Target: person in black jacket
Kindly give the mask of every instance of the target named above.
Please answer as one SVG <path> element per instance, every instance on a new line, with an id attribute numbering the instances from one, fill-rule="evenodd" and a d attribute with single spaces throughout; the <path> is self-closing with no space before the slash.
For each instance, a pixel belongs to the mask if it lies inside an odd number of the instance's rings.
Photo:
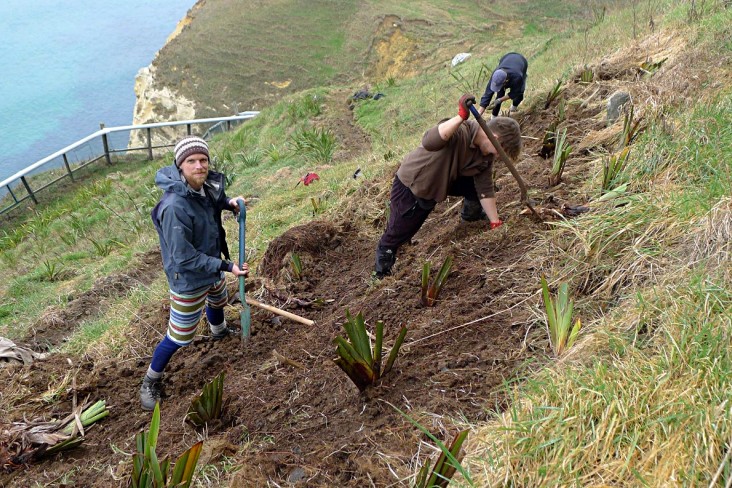
<path id="1" fill-rule="evenodd" d="M 509 112 L 515 112 L 523 99 L 527 75 L 528 63 L 525 57 L 521 54 L 512 52 L 504 55 L 499 61 L 499 65 L 493 73 L 479 104 L 480 106 L 479 112 L 481 116 L 489 105 L 494 94 L 497 96 L 493 109 L 491 118 L 498 117 L 500 113 L 501 103 L 510 99 L 513 101 Z M 509 93 L 506 94 L 507 89 Z"/>

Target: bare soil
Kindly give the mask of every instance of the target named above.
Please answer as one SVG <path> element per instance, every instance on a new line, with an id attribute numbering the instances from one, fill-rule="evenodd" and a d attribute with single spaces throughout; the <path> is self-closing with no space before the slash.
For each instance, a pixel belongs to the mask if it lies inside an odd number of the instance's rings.
<path id="1" fill-rule="evenodd" d="M 237 336 L 216 343 L 203 336 L 174 356 L 167 370 L 158 454 L 176 456 L 201 437 L 207 439 L 201 463 L 217 463 L 223 454 L 234 458 L 238 471 L 225 481 L 232 486 L 332 486 L 350 487 L 402 485 L 425 459 L 416 457 L 421 441 L 430 441 L 393 407 L 408 413 L 445 441 L 458 430 L 451 421 L 473 423 L 487 419 L 506 406 L 504 382 L 519 379 L 527 363 L 539 368 L 550 352 L 541 323 L 531 314 L 530 305 L 538 304 L 538 273 L 543 263 L 522 259 L 548 227 L 521 213 L 518 188 L 503 165 L 499 165 L 497 202 L 506 225 L 489 232 L 485 223 L 460 223 L 458 199 L 439 204 L 412 243 L 400 250 L 394 275 L 378 282 L 371 278 L 377 233 L 383 228 L 383 218 L 365 222 L 345 213 L 340 221 L 316 221 L 293 228 L 270 244 L 250 291 L 263 301 L 317 321 L 311 328 L 253 308 L 252 340 L 244 347 Z M 71 452 L 17 468 L 4 465 L 0 486 L 67 486 L 64 475 L 75 469 L 70 476 L 72 486 L 104 487 L 127 484 L 136 433 L 149 425 L 150 414 L 139 409 L 138 390 L 150 358 L 73 359 L 78 397 L 106 398 L 112 414 L 89 430 L 84 444 Z M 393 371 L 377 386 L 361 393 L 334 364 L 333 338 L 342 333 L 345 311 L 363 312 L 369 325 L 383 319 L 388 348 L 402 324 L 408 326 L 408 335 Z M 556 101 L 549 108 L 526 111 L 518 119 L 527 138 L 519 169 L 545 219 L 557 218 L 566 205 L 587 203 L 582 184 L 590 177 L 587 150 L 573 154 L 563 183 L 559 187 L 547 188 L 551 162 L 538 156 L 542 136 L 557 114 Z M 55 355 L 26 369 L 1 370 L 13 411 L 5 421 L 67 415 L 71 407 L 71 391 L 50 407 L 36 400 L 49 384 L 70 369 L 66 356 Z M 226 371 L 225 394 L 229 402 L 225 418 L 202 433 L 182 422 L 192 397 L 220 371 Z M 167 298 L 141 308 L 128 326 L 150 353 L 168 324 Z M 604 127 L 604 103 L 566 104 L 570 143 L 576 145 Z M 437 268 L 447 256 L 454 256 L 454 265 L 436 307 L 427 309 L 419 305 L 421 267 L 427 259 Z M 37 327 L 29 342 L 56 344 L 77 318 L 76 299 L 60 312 L 65 325 Z M 587 97 L 597 88 L 596 100 L 604 100 L 618 78 L 595 81 L 591 90 L 575 80 L 569 82 L 563 95 L 566 100 Z M 392 181 L 367 182 L 354 198 L 384 197 Z M 303 280 L 294 280 L 287 269 L 290 252 L 301 254 L 304 272 Z M 238 326 L 239 308 L 227 308 L 228 322 Z M 94 313 L 98 300 L 83 300 L 83 309 Z M 300 364 L 302 369 L 282 362 L 274 352 Z M 152 259 L 146 267 L 161 273 L 159 261 Z M 125 287 L 124 279 L 99 286 Z M 613 144 L 611 139 L 599 138 L 596 147 Z M 635 73 L 618 65 L 613 73 Z"/>

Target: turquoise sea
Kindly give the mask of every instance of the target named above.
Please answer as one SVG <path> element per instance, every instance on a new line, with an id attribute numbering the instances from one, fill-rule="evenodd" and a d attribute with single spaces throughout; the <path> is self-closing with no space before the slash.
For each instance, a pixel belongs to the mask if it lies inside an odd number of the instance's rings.
<path id="1" fill-rule="evenodd" d="M 147 66 L 183 17 L 194 4 L 196 0 L 0 0 L 0 19 L 2 47 L 0 51 L 0 64 L 4 73 L 0 77 L 0 181 L 42 158 L 98 130 L 101 122 L 111 126 L 131 124 L 135 99 L 134 88 L 135 76 L 140 68 Z"/>

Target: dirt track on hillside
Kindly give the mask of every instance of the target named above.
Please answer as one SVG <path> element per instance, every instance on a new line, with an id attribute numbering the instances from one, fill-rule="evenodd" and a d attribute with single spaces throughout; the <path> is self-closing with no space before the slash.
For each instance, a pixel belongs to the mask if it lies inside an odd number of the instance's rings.
<path id="1" fill-rule="evenodd" d="M 167 397 L 163 405 L 158 454 L 176 456 L 202 436 L 207 439 L 202 462 L 218 463 L 227 455 L 240 469 L 226 481 L 232 486 L 377 486 L 399 485 L 419 468 L 428 454 L 421 442 L 432 443 L 392 407 L 411 414 L 442 440 L 453 437 L 462 418 L 473 424 L 506 407 L 502 383 L 515 379 L 527 362 L 538 368 L 550 352 L 542 324 L 529 309 L 540 302 L 536 290 L 545 263 L 524 259 L 547 226 L 520 214 L 519 190 L 504 167 L 499 164 L 497 204 L 506 225 L 488 232 L 485 223 L 460 223 L 458 199 L 439 204 L 412 244 L 401 249 L 394 274 L 379 283 L 370 279 L 376 235 L 383 226 L 383 218 L 363 219 L 363 208 L 356 205 L 335 222 L 317 221 L 292 229 L 271 244 L 251 291 L 262 300 L 317 321 L 314 328 L 275 318 L 267 312 L 253 308 L 252 339 L 245 348 L 235 336 L 217 344 L 203 337 L 175 355 L 165 375 Z M 89 430 L 85 444 L 74 451 L 0 476 L 0 483 L 9 486 L 58 485 L 73 465 L 72 486 L 121 486 L 129 473 L 135 433 L 147 427 L 151 415 L 138 410 L 138 388 L 150 358 L 113 358 L 95 363 L 83 358 L 74 363 L 78 396 L 107 399 L 112 415 Z M 562 186 L 547 188 L 550 162 L 538 156 L 544 131 L 556 117 L 556 106 L 524 112 L 519 118 L 526 141 L 524 155 L 517 167 L 529 186 L 545 219 L 557 219 L 567 205 L 586 204 L 585 182 L 596 169 L 588 151 L 611 146 L 615 140 L 604 128 L 602 100 L 620 84 L 636 82 L 631 60 L 614 61 L 616 78 L 598 80 L 590 87 L 572 79 L 562 97 L 588 103 L 566 103 L 569 140 L 579 150 L 571 156 Z M 380 385 L 361 394 L 334 364 L 333 338 L 341 332 L 346 310 L 363 312 L 369 325 L 383 319 L 388 348 L 402 324 L 409 329 L 396 366 Z M 2 377 L 13 389 L 14 419 L 67 415 L 72 395 L 67 392 L 51 411 L 35 398 L 69 369 L 67 358 L 57 354 L 29 369 L 2 370 Z M 203 434 L 182 423 L 191 398 L 221 370 L 226 372 L 225 395 L 229 402 L 224 419 Z M 139 310 L 128 326 L 150 352 L 168 323 L 167 298 Z M 436 308 L 423 308 L 419 304 L 421 266 L 428 259 L 438 267 L 447 256 L 454 256 L 453 267 Z M 390 178 L 366 182 L 354 199 L 386 198 Z M 286 259 L 293 250 L 303 259 L 304 279 L 291 279 Z M 238 325 L 238 307 L 226 309 L 229 322 Z M 273 351 L 304 366 L 299 368 L 278 361 Z"/>

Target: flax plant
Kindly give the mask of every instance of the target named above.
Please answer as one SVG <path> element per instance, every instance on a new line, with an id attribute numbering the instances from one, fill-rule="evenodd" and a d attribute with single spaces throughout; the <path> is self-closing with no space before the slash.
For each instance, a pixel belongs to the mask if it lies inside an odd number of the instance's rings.
<path id="1" fill-rule="evenodd" d="M 431 265 L 429 261 L 423 265 L 421 285 L 421 296 L 420 303 L 424 306 L 431 307 L 436 305 L 443 286 L 448 276 L 453 260 L 452 256 L 448 256 L 443 263 L 434 280 L 430 284 L 429 279 Z"/>
<path id="2" fill-rule="evenodd" d="M 612 188 L 619 174 L 624 170 L 627 165 L 630 151 L 630 147 L 625 147 L 618 153 L 609 155 L 608 157 L 603 160 L 603 168 L 602 191 L 604 193 L 609 192 Z"/>
<path id="3" fill-rule="evenodd" d="M 551 173 L 549 179 L 549 186 L 555 186 L 561 182 L 562 177 L 566 164 L 568 158 L 572 150 L 572 146 L 568 144 L 566 140 L 567 138 L 566 129 L 557 134 L 556 143 Z"/>
<path id="4" fill-rule="evenodd" d="M 391 370 L 407 332 L 406 327 L 402 327 L 389 354 L 385 367 L 381 368 L 382 357 L 383 329 L 384 325 L 382 321 L 377 321 L 375 328 L 375 343 L 372 348 L 371 339 L 366 330 L 364 317 L 361 311 L 355 318 L 346 310 L 347 322 L 343 325 L 350 342 L 338 335 L 334 340 L 337 350 L 338 357 L 334 361 L 350 378 L 360 391 L 364 391 L 368 386 L 373 385 Z"/>
<path id="5" fill-rule="evenodd" d="M 552 347 L 556 356 L 561 356 L 573 345 L 578 335 L 581 325 L 579 317 L 572 327 L 573 302 L 569 297 L 568 288 L 568 284 L 564 283 L 560 284 L 556 298 L 552 300 L 546 279 L 542 277 L 541 281 L 543 300 L 547 316 L 547 327 Z"/>
<path id="6" fill-rule="evenodd" d="M 552 102 L 557 99 L 564 89 L 563 86 L 563 81 L 560 77 L 552 89 L 548 94 L 545 102 L 544 109 L 548 109 Z"/>
<path id="7" fill-rule="evenodd" d="M 293 275 L 296 280 L 301 280 L 303 275 L 302 272 L 302 264 L 300 256 L 296 253 L 292 253 L 290 263 Z"/>
<path id="8" fill-rule="evenodd" d="M 458 468 L 463 457 L 461 450 L 463 444 L 468 434 L 468 430 L 463 430 L 457 434 L 448 448 L 439 442 L 441 453 L 432 470 L 430 470 L 430 459 L 427 460 L 418 473 L 413 488 L 446 488 Z"/>
<path id="9" fill-rule="evenodd" d="M 204 441 L 200 441 L 184 452 L 176 461 L 172 473 L 170 473 L 170 460 L 167 456 L 160 462 L 157 457 L 156 450 L 160 424 L 160 412 L 158 403 L 154 409 L 149 432 L 140 432 L 135 436 L 137 452 L 133 456 L 133 467 L 131 479 L 132 488 L 174 487 L 188 488 L 191 483 Z"/>
<path id="10" fill-rule="evenodd" d="M 220 418 L 222 413 L 223 401 L 223 390 L 224 372 L 221 372 L 217 377 L 205 385 L 200 395 L 196 396 L 192 401 L 186 416 L 186 420 L 197 427 L 202 427 L 212 421 Z"/>

